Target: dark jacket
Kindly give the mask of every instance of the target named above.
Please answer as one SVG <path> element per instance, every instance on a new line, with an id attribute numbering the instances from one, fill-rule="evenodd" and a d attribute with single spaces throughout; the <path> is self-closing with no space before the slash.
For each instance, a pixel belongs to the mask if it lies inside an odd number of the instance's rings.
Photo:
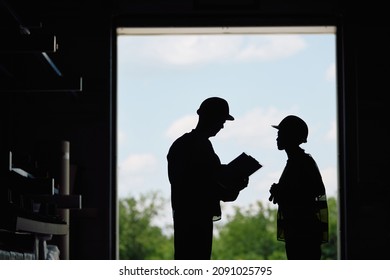
<path id="1" fill-rule="evenodd" d="M 219 219 L 221 215 L 220 201 L 231 201 L 237 198 L 238 192 L 229 191 L 221 187 L 218 183 L 218 176 L 222 166 L 219 158 L 216 154 L 209 139 L 199 134 L 195 129 L 190 132 L 185 134 L 177 139 L 170 148 L 167 156 L 168 164 L 168 174 L 171 185 L 171 198 L 172 208 L 175 215 L 190 217 L 201 217 Z"/>
<path id="2" fill-rule="evenodd" d="M 278 240 L 284 240 L 290 238 L 313 238 L 322 242 L 326 242 L 328 237 L 328 215 L 325 189 L 320 172 L 313 158 L 300 149 L 300 151 L 288 159 L 286 166 L 278 183 L 277 200 L 279 206 L 278 211 Z"/>

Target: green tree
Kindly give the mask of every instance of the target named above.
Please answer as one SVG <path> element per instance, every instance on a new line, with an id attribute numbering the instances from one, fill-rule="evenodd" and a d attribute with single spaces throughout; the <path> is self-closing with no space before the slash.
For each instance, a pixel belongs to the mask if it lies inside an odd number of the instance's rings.
<path id="1" fill-rule="evenodd" d="M 267 204 L 266 208 L 260 201 L 246 209 L 236 207 L 233 214 L 226 218 L 226 223 L 215 222 L 215 233 L 213 247 L 212 259 L 258 259 L 273 260 L 286 259 L 284 246 L 284 242 L 276 241 L 276 218 L 277 210 Z M 131 197 L 119 200 L 119 245 L 120 259 L 173 259 L 173 236 L 154 224 L 153 221 L 160 218 L 163 207 L 168 202 L 157 193 L 149 193 L 137 199 Z M 322 259 L 337 259 L 337 203 L 335 198 L 331 197 L 328 201 L 329 215 L 329 243 L 322 244 Z"/>
<path id="2" fill-rule="evenodd" d="M 334 260 L 338 258 L 337 250 L 338 230 L 338 222 L 337 224 L 338 212 L 337 201 L 335 197 L 331 197 L 327 200 L 328 204 L 329 226 L 329 239 L 328 243 L 322 245 L 322 259 L 327 260 Z"/>
<path id="3" fill-rule="evenodd" d="M 228 222 L 220 228 L 215 238 L 213 248 L 213 259 L 263 259 L 268 260 L 281 259 L 285 259 L 284 248 L 284 244 L 276 240 L 276 210 L 269 207 L 264 207 L 260 201 L 255 206 L 251 205 L 247 211 L 236 207 L 233 216 L 228 217 Z"/>
<path id="4" fill-rule="evenodd" d="M 172 237 L 166 236 L 161 228 L 153 224 L 153 220 L 157 217 L 165 202 L 157 193 L 151 193 L 146 195 L 142 195 L 138 200 L 132 197 L 119 200 L 119 254 L 120 259 L 135 259 L 139 260 L 146 259 L 173 259 L 172 244 Z"/>
<path id="5" fill-rule="evenodd" d="M 264 207 L 261 202 L 257 202 L 256 206 L 250 206 L 247 211 L 236 207 L 234 214 L 230 217 L 225 225 L 220 226 L 218 232 L 215 236 L 213 248 L 213 259 L 260 259 L 273 260 L 286 259 L 284 242 L 278 241 L 276 237 L 276 218 L 277 210 L 269 207 Z M 337 206 L 336 199 L 332 197 L 328 199 L 329 221 L 329 242 L 322 245 L 322 259 L 337 259 Z"/>

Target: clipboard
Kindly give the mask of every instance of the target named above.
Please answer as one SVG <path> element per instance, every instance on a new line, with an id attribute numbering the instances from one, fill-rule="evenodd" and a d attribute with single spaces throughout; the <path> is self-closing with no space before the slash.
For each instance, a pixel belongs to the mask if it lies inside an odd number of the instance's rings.
<path id="1" fill-rule="evenodd" d="M 237 189 L 241 190 L 243 188 L 237 187 L 237 182 L 241 182 L 253 174 L 261 168 L 262 168 L 262 164 L 259 163 L 256 159 L 249 155 L 243 152 L 229 163 L 223 166 L 219 178 L 219 182 L 223 187 L 231 189 Z"/>

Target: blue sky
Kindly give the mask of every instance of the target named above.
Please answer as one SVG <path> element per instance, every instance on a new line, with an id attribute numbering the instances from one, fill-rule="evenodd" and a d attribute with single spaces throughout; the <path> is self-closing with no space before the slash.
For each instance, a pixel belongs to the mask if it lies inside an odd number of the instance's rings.
<path id="1" fill-rule="evenodd" d="M 226 210 L 233 205 L 245 207 L 259 199 L 267 204 L 269 186 L 278 180 L 287 160 L 285 152 L 277 150 L 276 143 L 277 132 L 271 125 L 279 123 L 286 115 L 295 114 L 304 119 L 309 127 L 308 143 L 300 145 L 317 161 L 325 183 L 328 196 L 337 196 L 337 154 L 335 52 L 335 34 L 287 34 L 265 35 L 261 34 L 239 35 L 156 35 L 118 36 L 118 197 L 134 196 L 151 191 L 158 191 L 169 200 L 170 188 L 167 173 L 166 153 L 175 139 L 195 126 L 197 119 L 196 111 L 203 100 L 211 96 L 221 96 L 229 102 L 231 112 L 236 121 L 226 122 L 224 130 L 211 139 L 215 150 L 223 163 L 227 163 L 243 151 L 256 158 L 264 167 L 250 177 L 249 184 L 236 201 L 223 206 Z"/>

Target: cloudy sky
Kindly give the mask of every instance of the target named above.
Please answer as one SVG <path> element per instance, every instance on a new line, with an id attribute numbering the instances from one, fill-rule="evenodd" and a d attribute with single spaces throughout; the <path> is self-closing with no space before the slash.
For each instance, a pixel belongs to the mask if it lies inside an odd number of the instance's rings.
<path id="1" fill-rule="evenodd" d="M 258 200 L 267 202 L 270 184 L 278 181 L 287 159 L 285 152 L 276 149 L 276 130 L 270 126 L 279 123 L 286 115 L 295 114 L 304 119 L 309 127 L 308 143 L 300 145 L 314 157 L 321 171 L 329 196 L 337 196 L 337 157 L 335 54 L 335 34 L 284 34 L 271 35 L 253 34 L 215 35 L 156 35 L 118 36 L 118 197 L 135 196 L 152 191 L 158 191 L 169 200 L 170 188 L 167 173 L 166 155 L 170 146 L 175 139 L 195 127 L 197 120 L 196 111 L 203 100 L 211 96 L 221 96 L 229 102 L 231 114 L 235 117 L 234 121 L 226 123 L 224 129 L 211 140 L 215 150 L 223 163 L 227 163 L 243 151 L 256 158 L 264 167 L 250 177 L 249 185 L 235 202 L 223 206 L 227 209 L 233 205 L 245 207 Z"/>

